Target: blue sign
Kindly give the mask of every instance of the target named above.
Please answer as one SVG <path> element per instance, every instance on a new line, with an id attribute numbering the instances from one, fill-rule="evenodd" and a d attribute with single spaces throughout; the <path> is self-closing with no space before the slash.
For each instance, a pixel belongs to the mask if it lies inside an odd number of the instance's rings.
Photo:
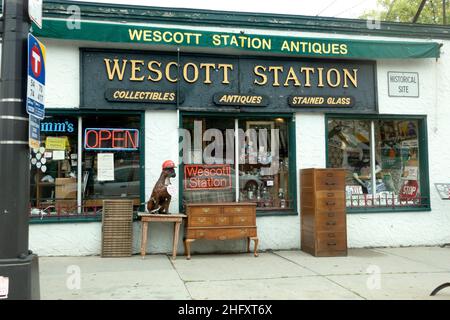
<path id="1" fill-rule="evenodd" d="M 40 119 L 43 119 L 45 115 L 45 108 L 44 104 L 45 96 L 45 61 L 46 53 L 45 46 L 36 38 L 32 34 L 28 34 L 28 71 L 27 94 L 27 102 L 26 106 L 28 114 L 32 115 Z"/>

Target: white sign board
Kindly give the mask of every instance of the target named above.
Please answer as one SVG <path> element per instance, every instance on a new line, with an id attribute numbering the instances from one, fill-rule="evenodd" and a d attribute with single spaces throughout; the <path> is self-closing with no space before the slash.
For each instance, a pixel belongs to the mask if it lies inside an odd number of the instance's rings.
<path id="1" fill-rule="evenodd" d="M 114 154 L 112 153 L 99 153 L 97 156 L 97 180 L 100 181 L 113 181 L 114 179 Z"/>
<path id="2" fill-rule="evenodd" d="M 388 95 L 391 97 L 419 97 L 419 76 L 417 72 L 388 72 Z"/>
<path id="3" fill-rule="evenodd" d="M 8 277 L 4 277 L 0 276 L 0 299 L 6 299 L 8 298 L 9 290 L 9 279 Z"/>
<path id="4" fill-rule="evenodd" d="M 28 10 L 30 19 L 41 29 L 42 29 L 42 14 L 43 0 L 29 0 L 28 3 Z"/>

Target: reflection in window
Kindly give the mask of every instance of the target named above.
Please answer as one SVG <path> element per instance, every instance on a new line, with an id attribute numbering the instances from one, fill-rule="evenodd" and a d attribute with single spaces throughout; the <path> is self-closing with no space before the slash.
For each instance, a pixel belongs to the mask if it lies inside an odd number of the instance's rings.
<path id="1" fill-rule="evenodd" d="M 419 143 L 418 120 L 403 121 L 395 120 L 342 120 L 334 119 L 328 121 L 328 163 L 331 168 L 347 168 L 346 188 L 347 207 L 356 207 L 420 205 L 422 200 L 420 191 L 419 150 Z M 373 124 L 374 134 L 371 139 L 371 128 Z M 371 155 L 372 151 L 375 155 L 373 160 Z M 372 186 L 375 181 L 375 190 Z"/>

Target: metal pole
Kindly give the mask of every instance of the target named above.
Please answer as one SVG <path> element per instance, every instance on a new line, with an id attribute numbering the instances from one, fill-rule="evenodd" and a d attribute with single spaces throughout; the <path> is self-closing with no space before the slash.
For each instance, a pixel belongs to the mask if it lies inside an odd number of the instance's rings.
<path id="1" fill-rule="evenodd" d="M 82 213 L 82 202 L 84 195 L 83 191 L 85 190 L 86 186 L 83 185 L 82 166 L 82 156 L 83 158 L 82 149 L 82 138 L 83 134 L 82 129 L 82 116 L 78 117 L 78 137 L 77 160 L 77 213 L 80 214 Z"/>
<path id="2" fill-rule="evenodd" d="M 28 16 L 28 1 L 18 0 L 5 0 L 3 10 L 2 58 L 1 64 L 0 103 L 0 245 L 0 277 L 7 277 L 9 281 L 9 290 L 8 299 L 39 299 L 38 258 L 28 250 L 29 196 L 30 186 L 28 134 L 28 116 L 25 109 L 27 74 L 27 38 L 30 27 L 30 22 Z"/>

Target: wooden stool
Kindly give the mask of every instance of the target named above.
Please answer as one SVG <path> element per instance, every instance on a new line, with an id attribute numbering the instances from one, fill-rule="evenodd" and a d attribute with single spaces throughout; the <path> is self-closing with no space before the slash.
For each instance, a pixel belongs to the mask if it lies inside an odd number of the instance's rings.
<path id="1" fill-rule="evenodd" d="M 143 259 L 145 258 L 147 245 L 148 229 L 148 222 L 174 222 L 173 248 L 172 257 L 173 260 L 176 259 L 178 242 L 179 236 L 179 232 L 180 228 L 183 218 L 186 218 L 186 215 L 182 214 L 152 214 L 140 212 L 138 214 L 141 218 L 142 231 L 141 244 L 141 255 Z"/>

